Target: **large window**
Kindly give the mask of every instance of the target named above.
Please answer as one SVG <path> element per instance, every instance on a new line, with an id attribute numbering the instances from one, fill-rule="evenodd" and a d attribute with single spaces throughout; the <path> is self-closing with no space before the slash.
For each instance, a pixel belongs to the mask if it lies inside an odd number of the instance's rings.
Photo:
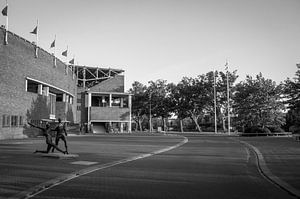
<path id="1" fill-rule="evenodd" d="M 12 117 L 11 115 L 11 127 L 17 127 L 18 125 L 18 116 L 13 115 Z"/>
<path id="2" fill-rule="evenodd" d="M 2 127 L 22 127 L 24 124 L 24 117 L 19 115 L 2 115 Z"/>
<path id="3" fill-rule="evenodd" d="M 58 102 L 62 102 L 63 100 L 63 94 L 57 94 L 56 97 L 56 101 Z"/>
<path id="4" fill-rule="evenodd" d="M 49 93 L 50 101 L 50 113 L 51 115 L 55 115 L 56 99 L 57 99 L 55 94 Z"/>
<path id="5" fill-rule="evenodd" d="M 19 116 L 19 126 L 23 126 L 24 125 L 23 116 Z"/>
<path id="6" fill-rule="evenodd" d="M 100 96 L 92 96 L 92 106 L 102 107 L 106 107 L 109 106 L 109 96 L 105 96 L 104 95 Z"/>
<path id="7" fill-rule="evenodd" d="M 10 115 L 3 115 L 2 118 L 2 126 L 5 127 L 10 127 Z"/>
<path id="8" fill-rule="evenodd" d="M 35 82 L 30 80 L 27 80 L 27 91 L 30 92 L 34 93 L 38 93 L 38 83 Z"/>

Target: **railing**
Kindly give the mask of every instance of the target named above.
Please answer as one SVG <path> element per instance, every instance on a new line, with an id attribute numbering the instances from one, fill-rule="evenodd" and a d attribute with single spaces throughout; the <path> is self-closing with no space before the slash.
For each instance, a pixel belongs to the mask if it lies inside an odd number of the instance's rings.
<path id="1" fill-rule="evenodd" d="M 262 133 L 256 132 L 258 133 L 239 133 L 236 135 L 241 136 L 287 136 L 291 137 L 292 135 L 292 133 L 290 132 L 281 132 L 275 133 L 277 132 L 271 133 Z"/>

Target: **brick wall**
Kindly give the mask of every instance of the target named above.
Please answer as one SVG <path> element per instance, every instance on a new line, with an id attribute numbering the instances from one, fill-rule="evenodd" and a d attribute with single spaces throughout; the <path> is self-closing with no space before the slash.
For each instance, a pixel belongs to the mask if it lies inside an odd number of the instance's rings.
<path id="1" fill-rule="evenodd" d="M 54 68 L 53 60 L 53 56 L 42 49 L 39 49 L 39 57 L 35 59 L 34 45 L 22 38 L 12 33 L 8 33 L 8 45 L 4 45 L 4 30 L 0 27 L 0 139 L 21 137 L 24 129 L 22 125 L 17 125 L 17 127 L 3 127 L 2 123 L 3 115 L 11 115 L 22 116 L 25 124 L 28 111 L 32 108 L 33 102 L 37 99 L 38 95 L 34 93 L 26 92 L 25 89 L 25 81 L 26 77 L 32 78 L 54 86 L 64 90 L 74 95 L 74 103 L 70 107 L 72 113 L 74 113 L 74 117 L 76 120 L 76 87 L 75 80 L 73 80 L 71 72 L 67 75 L 65 75 L 65 65 L 59 60 L 57 60 L 57 66 Z M 48 107 L 39 107 L 40 111 L 44 111 Z M 70 109 L 67 107 L 66 111 Z"/>

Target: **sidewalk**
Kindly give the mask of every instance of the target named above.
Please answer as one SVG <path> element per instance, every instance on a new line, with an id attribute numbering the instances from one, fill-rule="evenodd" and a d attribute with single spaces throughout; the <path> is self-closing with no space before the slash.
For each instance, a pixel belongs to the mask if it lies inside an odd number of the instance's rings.
<path id="1" fill-rule="evenodd" d="M 262 154 L 268 168 L 273 174 L 299 191 L 300 191 L 300 142 L 295 141 L 295 139 L 291 137 L 238 137 L 239 140 L 245 141 L 258 149 Z"/>

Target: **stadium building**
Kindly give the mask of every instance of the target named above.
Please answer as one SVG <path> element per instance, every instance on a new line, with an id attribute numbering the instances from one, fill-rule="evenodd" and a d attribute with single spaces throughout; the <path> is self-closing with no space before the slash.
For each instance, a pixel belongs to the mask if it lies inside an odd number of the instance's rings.
<path id="1" fill-rule="evenodd" d="M 70 123 L 79 124 L 86 127 L 86 130 L 98 133 L 111 131 L 126 132 L 131 132 L 131 97 L 129 93 L 124 92 L 124 79 L 123 70 L 119 69 L 67 65 L 46 51 L 23 38 L 11 32 L 8 32 L 8 44 L 5 44 L 5 29 L 0 27 L 0 116 L 1 120 L 0 127 L 0 139 L 22 138 L 27 128 L 27 121 L 31 121 L 37 123 L 47 120 L 55 121 L 59 118 Z M 38 56 L 36 56 L 36 48 L 38 51 Z"/>

